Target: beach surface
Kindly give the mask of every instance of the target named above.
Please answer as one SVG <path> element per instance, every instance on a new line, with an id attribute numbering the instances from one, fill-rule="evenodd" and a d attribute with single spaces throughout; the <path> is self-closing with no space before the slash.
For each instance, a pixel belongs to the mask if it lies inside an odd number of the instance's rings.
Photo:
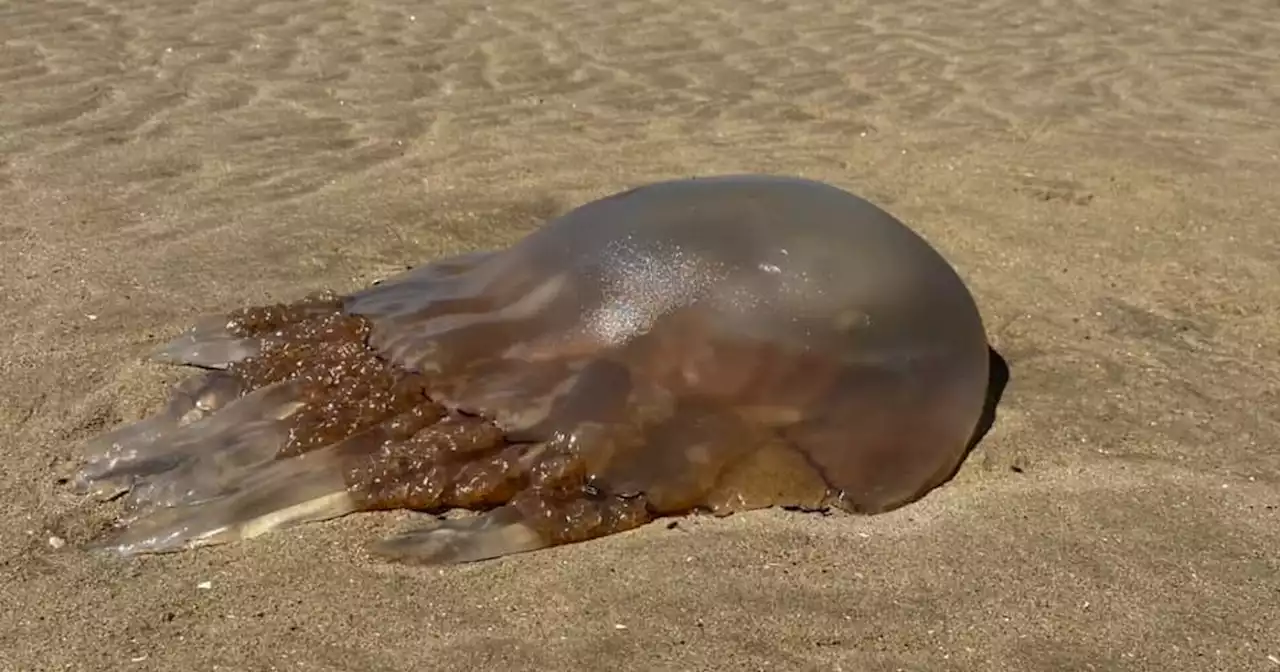
<path id="1" fill-rule="evenodd" d="M 1274 0 L 977 1 L 497 0 L 0 0 L 0 670 L 355 670 L 686 670 L 1001 671 L 1074 670 L 1280 672 L 1280 39 L 1280 13 Z M 112 520 L 112 507 L 72 493 L 67 483 L 84 439 L 158 409 L 169 386 L 189 373 L 142 360 L 148 351 L 204 315 L 329 289 L 348 291 L 440 255 L 509 244 L 550 216 L 598 196 L 653 180 L 731 172 L 789 173 L 828 181 L 875 201 L 920 231 L 957 267 L 979 300 L 992 341 L 1013 372 L 994 428 L 952 481 L 916 504 L 874 518 L 773 511 L 654 524 L 623 535 L 490 562 L 446 568 L 411 568 L 372 560 L 364 544 L 417 522 L 410 513 L 363 514 L 212 549 L 125 561 L 78 550 Z"/>

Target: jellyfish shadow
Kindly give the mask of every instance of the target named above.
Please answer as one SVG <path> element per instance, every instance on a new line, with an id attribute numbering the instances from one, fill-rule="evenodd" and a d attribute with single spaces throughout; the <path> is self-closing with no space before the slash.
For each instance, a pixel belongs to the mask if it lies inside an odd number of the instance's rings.
<path id="1" fill-rule="evenodd" d="M 1003 397 L 1004 392 L 1011 378 L 1011 373 L 1008 363 L 1000 353 L 988 345 L 989 359 L 988 383 L 986 390 L 983 408 L 974 432 L 967 445 L 962 459 L 947 477 L 944 482 L 950 481 L 989 432 L 997 418 L 997 409 Z"/>

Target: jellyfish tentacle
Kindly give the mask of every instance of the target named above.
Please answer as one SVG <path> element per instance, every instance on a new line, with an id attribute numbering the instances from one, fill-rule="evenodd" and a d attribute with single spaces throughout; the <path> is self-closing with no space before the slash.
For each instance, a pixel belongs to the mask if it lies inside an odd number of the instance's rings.
<path id="1" fill-rule="evenodd" d="M 518 477 L 511 457 L 524 447 L 506 445 L 501 432 L 496 426 L 474 417 L 452 414 L 436 422 L 406 429 L 414 429 L 385 442 L 375 450 L 353 456 L 345 470 L 347 488 L 362 511 L 402 509 L 435 510 L 450 507 L 481 506 L 495 498 L 505 480 Z"/>
<path id="2" fill-rule="evenodd" d="M 340 298 L 331 292 L 319 292 L 293 302 L 264 305 L 241 309 L 226 314 L 209 316 L 198 321 L 181 335 L 153 351 L 150 358 L 160 362 L 219 370 L 226 369 L 237 363 L 262 354 L 271 344 L 273 332 L 342 310 Z"/>
<path id="3" fill-rule="evenodd" d="M 146 504 L 166 505 L 195 500 L 216 493 L 220 483 L 234 480 L 248 467 L 272 459 L 288 437 L 288 420 L 302 405 L 298 400 L 296 383 L 282 382 L 237 398 L 219 410 L 152 437 L 138 436 L 134 446 L 112 442 L 110 449 L 119 451 L 117 455 L 106 455 L 82 470 L 77 479 L 87 489 L 104 493 L 113 488 L 130 491 L 126 503 L 136 507 Z"/>
<path id="4" fill-rule="evenodd" d="M 412 565 L 440 565 L 479 561 L 546 548 L 551 544 L 525 521 L 521 512 L 510 506 L 503 506 L 482 514 L 461 519 L 443 520 L 433 526 L 408 530 L 372 543 L 367 547 L 370 553 L 385 560 Z"/>
<path id="5" fill-rule="evenodd" d="M 87 461 L 73 480 L 73 488 L 80 493 L 91 493 L 104 498 L 114 497 L 132 487 L 140 473 L 146 470 L 140 466 L 158 458 L 166 452 L 163 440 L 208 417 L 244 394 L 244 388 L 237 378 L 223 372 L 211 372 L 182 380 L 171 388 L 165 407 L 147 418 L 117 428 L 86 443 L 81 450 Z"/>
<path id="6" fill-rule="evenodd" d="M 348 488 L 349 473 L 368 455 L 405 440 L 444 416 L 444 409 L 426 399 L 422 378 L 383 362 L 367 345 L 368 322 L 343 312 L 331 297 L 322 296 L 297 303 L 246 308 L 223 319 L 218 329 L 234 338 L 253 339 L 260 346 L 255 354 L 177 385 L 168 407 L 151 420 L 125 428 L 92 444 L 95 457 L 77 478 L 87 488 L 114 495 L 127 492 L 122 527 L 90 547 L 125 554 L 167 552 L 249 538 L 277 528 L 344 515 L 365 506 Z M 202 341 L 189 335 L 178 340 L 198 349 Z"/>
<path id="7" fill-rule="evenodd" d="M 432 526 L 410 530 L 371 545 L 372 554 L 400 563 L 434 565 L 469 562 L 586 541 L 630 530 L 652 521 L 658 515 L 689 512 L 706 505 L 727 469 L 736 459 L 753 451 L 756 445 L 736 414 L 687 399 L 671 413 L 662 408 L 636 412 L 628 419 L 615 422 L 583 421 L 574 432 L 560 435 L 521 454 L 524 487 L 504 505 L 478 516 L 439 522 Z M 730 442 L 734 449 L 706 450 L 705 442 L 713 439 Z"/>
<path id="8" fill-rule="evenodd" d="M 355 502 L 346 489 L 343 476 L 341 451 L 335 446 L 281 460 L 276 460 L 250 472 L 237 482 L 234 489 L 197 502 L 155 509 L 89 546 L 90 550 L 108 551 L 123 555 L 171 552 L 253 538 L 269 531 L 342 516 L 357 510 Z"/>
<path id="9" fill-rule="evenodd" d="M 562 491 L 553 492 L 530 490 L 522 493 L 511 503 L 474 516 L 440 521 L 432 526 L 407 530 L 369 545 L 370 553 L 387 560 L 411 565 L 443 565 L 480 561 L 594 539 L 630 530 L 652 521 L 654 516 L 648 509 L 642 497 L 588 497 L 586 492 L 574 496 Z"/>
<path id="10" fill-rule="evenodd" d="M 224 319 L 227 328 L 239 336 L 262 339 L 263 349 L 257 355 L 229 364 L 226 369 L 208 372 L 176 386 L 167 407 L 151 418 L 125 427 L 90 443 L 85 450 L 89 459 L 75 478 L 79 489 L 109 498 L 126 493 L 125 503 L 132 509 L 193 503 L 214 497 L 262 464 L 333 444 L 425 401 L 422 379 L 382 362 L 365 344 L 369 324 L 361 318 L 343 314 L 332 299 L 322 296 L 293 303 L 243 309 Z"/>
<path id="11" fill-rule="evenodd" d="M 493 502 L 506 498 L 509 502 L 476 516 L 440 521 L 431 526 L 408 530 L 371 544 L 368 550 L 376 556 L 404 564 L 431 565 L 454 564 L 484 560 L 588 540 L 632 529 L 653 519 L 642 494 L 623 497 L 601 493 L 587 483 L 585 459 L 555 441 L 534 446 L 509 446 L 496 457 L 508 468 L 501 479 L 485 478 L 491 489 L 471 491 L 471 497 L 484 491 L 483 499 Z M 455 499 L 449 504 L 476 506 L 477 499 Z M 512 497 L 511 490 L 516 483 L 525 486 Z M 452 486 L 456 493 L 465 479 L 461 479 Z"/>
<path id="12" fill-rule="evenodd" d="M 234 331 L 234 324 L 228 316 L 213 316 L 200 321 L 179 336 L 165 343 L 151 352 L 149 359 L 166 364 L 191 366 L 208 369 L 223 370 L 238 362 L 260 354 L 263 348 L 262 339 Z"/>
<path id="13" fill-rule="evenodd" d="M 262 462 L 239 472 L 211 496 L 154 509 L 130 521 L 114 535 L 101 540 L 93 547 L 126 555 L 168 552 L 256 537 L 271 530 L 337 517 L 370 507 L 351 486 L 352 474 L 369 473 L 361 468 L 382 455 L 394 454 L 396 445 L 443 417 L 443 409 L 428 402 L 325 447 Z"/>

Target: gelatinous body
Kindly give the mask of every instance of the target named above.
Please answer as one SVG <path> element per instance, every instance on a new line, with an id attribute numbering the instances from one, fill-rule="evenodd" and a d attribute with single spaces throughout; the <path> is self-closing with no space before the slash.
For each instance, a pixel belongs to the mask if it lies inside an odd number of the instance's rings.
<path id="1" fill-rule="evenodd" d="M 975 302 L 952 268 L 926 242 L 882 210 L 836 187 L 801 179 L 764 176 L 730 176 L 653 184 L 582 205 L 506 249 L 438 260 L 355 294 L 315 296 L 292 304 L 250 308 L 204 322 L 163 348 L 162 358 L 207 369 L 177 386 L 165 411 L 92 441 L 78 484 L 105 497 L 125 492 L 132 513 L 98 546 L 127 554 L 168 551 L 247 538 L 284 526 L 375 509 L 476 510 L 480 515 L 443 521 L 378 543 L 374 551 L 404 561 L 438 563 L 477 560 L 593 538 L 639 526 L 657 517 L 699 511 L 721 514 L 776 505 L 876 513 L 911 502 L 948 478 L 963 458 L 983 412 L 988 380 L 988 347 Z"/>

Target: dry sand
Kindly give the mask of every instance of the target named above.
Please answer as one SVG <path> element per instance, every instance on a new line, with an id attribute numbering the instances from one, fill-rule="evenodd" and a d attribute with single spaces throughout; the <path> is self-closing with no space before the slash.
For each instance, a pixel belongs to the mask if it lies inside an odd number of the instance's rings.
<path id="1" fill-rule="evenodd" d="M 1280 671 L 1280 130 L 1280 12 L 1274 0 L 981 1 L 541 0 L 282 0 L 0 0 L 0 427 L 0 670 L 1162 670 Z M 933 240 L 969 279 L 1013 375 L 996 427 L 953 482 L 907 509 L 871 519 L 767 512 L 652 526 L 592 543 L 442 571 L 374 563 L 361 544 L 411 523 L 405 514 L 357 516 L 212 550 L 122 562 L 75 550 L 111 513 L 60 485 L 85 437 L 154 409 L 180 371 L 140 362 L 142 353 L 205 313 L 331 288 L 346 290 L 443 253 L 508 243 L 555 211 L 651 179 L 737 171 L 788 172 L 831 181 L 880 202 Z"/>

